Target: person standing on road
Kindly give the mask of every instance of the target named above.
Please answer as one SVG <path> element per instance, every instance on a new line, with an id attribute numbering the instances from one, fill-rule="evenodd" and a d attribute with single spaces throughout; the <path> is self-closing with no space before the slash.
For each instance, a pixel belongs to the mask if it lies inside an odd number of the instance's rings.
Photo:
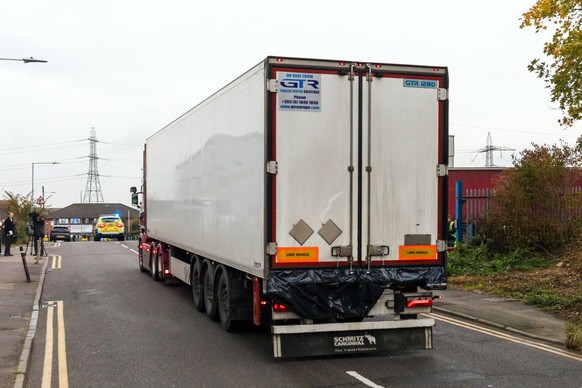
<path id="1" fill-rule="evenodd" d="M 34 213 L 35 216 L 33 220 L 33 224 L 34 231 L 33 229 L 34 241 L 34 248 L 35 256 L 44 256 L 46 253 L 44 246 L 45 226 L 45 219 L 37 213 Z M 40 238 L 40 249 L 39 251 L 38 242 Z"/>
<path id="2" fill-rule="evenodd" d="M 14 215 L 13 211 L 8 213 L 8 218 L 4 221 L 5 250 L 4 256 L 14 256 L 10 252 L 10 247 L 14 238 L 16 237 L 16 232 L 14 219 Z"/>
<path id="3" fill-rule="evenodd" d="M 451 216 L 449 214 L 448 217 L 448 231 L 447 238 L 448 246 L 454 246 L 456 242 L 456 233 L 455 220 L 452 220 Z"/>

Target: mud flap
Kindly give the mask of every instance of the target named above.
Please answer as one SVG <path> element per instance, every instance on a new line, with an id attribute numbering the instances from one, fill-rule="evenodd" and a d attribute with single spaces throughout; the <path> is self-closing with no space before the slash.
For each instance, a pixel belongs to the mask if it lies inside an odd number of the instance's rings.
<path id="1" fill-rule="evenodd" d="M 274 352 L 274 358 L 359 354 L 398 352 L 405 350 L 413 350 L 432 349 L 432 327 L 436 322 L 432 319 L 419 319 L 415 320 L 395 321 L 380 321 L 353 323 L 339 323 L 306 325 L 272 326 Z"/>

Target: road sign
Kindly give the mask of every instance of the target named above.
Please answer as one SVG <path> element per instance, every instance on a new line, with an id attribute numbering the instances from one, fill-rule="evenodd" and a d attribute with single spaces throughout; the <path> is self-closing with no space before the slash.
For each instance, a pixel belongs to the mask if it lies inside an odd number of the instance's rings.
<path id="1" fill-rule="evenodd" d="M 45 201 L 43 197 L 41 196 L 39 196 L 36 202 L 36 204 L 40 205 L 44 205 L 45 203 Z"/>

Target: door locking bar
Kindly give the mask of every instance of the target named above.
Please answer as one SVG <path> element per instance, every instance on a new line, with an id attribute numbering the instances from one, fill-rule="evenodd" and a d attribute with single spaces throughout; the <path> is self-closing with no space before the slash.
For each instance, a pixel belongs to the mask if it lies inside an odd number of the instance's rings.
<path id="1" fill-rule="evenodd" d="M 351 245 L 349 246 L 336 246 L 331 248 L 331 255 L 337 258 L 342 257 L 346 257 L 349 259 L 350 271 L 351 273 L 353 269 L 353 250 Z"/>
<path id="2" fill-rule="evenodd" d="M 366 258 L 367 264 L 367 271 L 370 272 L 371 265 L 371 261 L 372 257 L 383 257 L 388 256 L 390 251 L 389 246 L 379 245 L 368 245 L 367 248 L 367 254 Z"/>

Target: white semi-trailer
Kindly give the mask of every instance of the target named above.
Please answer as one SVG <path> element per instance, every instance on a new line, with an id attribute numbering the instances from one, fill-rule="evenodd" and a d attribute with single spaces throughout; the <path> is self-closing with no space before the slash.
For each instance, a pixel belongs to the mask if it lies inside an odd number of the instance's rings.
<path id="1" fill-rule="evenodd" d="M 194 305 L 229 331 L 239 320 L 270 325 L 275 357 L 284 357 L 383 352 L 405 349 L 431 349 L 434 320 L 421 314 L 431 312 L 434 290 L 446 288 L 448 77 L 448 68 L 359 62 L 269 57 L 147 139 L 144 152 L 144 176 L 140 192 L 133 187 L 134 203 L 141 207 L 142 233 L 139 248 L 139 266 L 156 280 L 173 277 L 191 285 Z"/>

